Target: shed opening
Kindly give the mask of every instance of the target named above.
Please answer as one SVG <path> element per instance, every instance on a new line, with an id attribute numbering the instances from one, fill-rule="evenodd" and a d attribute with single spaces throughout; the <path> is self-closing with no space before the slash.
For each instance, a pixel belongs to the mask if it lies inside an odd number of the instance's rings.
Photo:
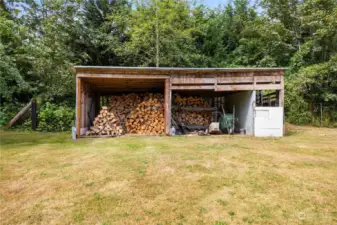
<path id="1" fill-rule="evenodd" d="M 172 91 L 172 124 L 177 134 L 204 133 L 206 134 L 211 131 L 213 123 L 219 123 L 219 128 L 221 132 L 216 132 L 214 133 L 235 134 L 253 134 L 253 106 L 255 99 L 255 91 L 222 91 L 218 92 L 210 90 L 204 90 L 202 91 L 194 90 L 188 91 Z"/>
<path id="2" fill-rule="evenodd" d="M 80 136 L 84 137 L 115 136 L 130 134 L 143 134 L 152 135 L 164 133 L 165 129 L 164 95 L 165 83 L 165 79 L 133 79 L 129 78 L 125 79 L 97 78 L 81 78 L 81 123 L 81 129 Z"/>

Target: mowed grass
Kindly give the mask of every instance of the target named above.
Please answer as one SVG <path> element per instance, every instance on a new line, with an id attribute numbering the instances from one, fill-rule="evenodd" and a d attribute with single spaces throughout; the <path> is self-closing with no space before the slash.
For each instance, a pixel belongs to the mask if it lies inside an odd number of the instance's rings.
<path id="1" fill-rule="evenodd" d="M 337 224 L 337 129 L 288 126 L 288 135 L 282 138 L 255 138 L 246 136 L 168 137 L 126 137 L 107 139 L 83 139 L 73 142 L 69 134 L 53 134 L 1 132 L 0 199 L 0 224 L 209 224 L 213 225 L 236 224 Z"/>

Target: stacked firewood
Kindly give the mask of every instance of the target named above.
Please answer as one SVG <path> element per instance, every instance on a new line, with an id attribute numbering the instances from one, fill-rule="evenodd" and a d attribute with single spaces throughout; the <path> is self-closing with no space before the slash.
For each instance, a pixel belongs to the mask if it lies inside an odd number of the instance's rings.
<path id="1" fill-rule="evenodd" d="M 181 97 L 180 95 L 176 94 L 174 100 L 174 104 L 179 107 L 210 107 L 207 101 L 204 100 L 206 99 L 199 97 Z"/>
<path id="2" fill-rule="evenodd" d="M 109 111 L 114 113 L 118 118 L 121 122 L 125 122 L 126 120 L 129 116 L 132 110 L 136 108 L 137 106 L 141 101 L 141 96 L 138 94 L 132 93 L 130 94 L 118 96 L 111 96 L 110 99 Z"/>
<path id="3" fill-rule="evenodd" d="M 129 118 L 126 123 L 127 133 L 143 134 L 160 134 L 164 132 L 164 114 L 163 103 L 164 99 L 162 94 L 156 94 L 146 93 L 143 100 L 140 104 L 138 104 L 137 108 L 132 111 Z"/>
<path id="4" fill-rule="evenodd" d="M 197 125 L 206 126 L 210 124 L 211 122 L 211 112 L 207 111 L 200 111 L 196 112 L 192 111 L 187 111 L 181 110 L 183 111 L 176 111 L 174 114 L 174 118 L 177 118 L 179 122 L 185 125 Z"/>
<path id="5" fill-rule="evenodd" d="M 90 128 L 90 130 L 86 132 L 86 135 L 107 135 L 118 136 L 122 134 L 123 133 L 123 129 L 121 125 L 120 126 L 120 121 L 116 115 L 112 112 L 108 112 L 108 107 L 104 106 L 103 106 L 98 115 L 93 122 L 94 126 Z"/>
<path id="6" fill-rule="evenodd" d="M 174 103 L 173 103 L 176 108 L 176 109 L 173 114 L 174 118 L 180 123 L 186 125 L 197 125 L 206 126 L 210 124 L 211 120 L 211 112 L 206 110 L 203 110 L 203 108 L 210 108 L 210 106 L 206 100 L 204 98 L 200 97 L 181 97 L 180 95 L 176 94 L 174 98 Z"/>

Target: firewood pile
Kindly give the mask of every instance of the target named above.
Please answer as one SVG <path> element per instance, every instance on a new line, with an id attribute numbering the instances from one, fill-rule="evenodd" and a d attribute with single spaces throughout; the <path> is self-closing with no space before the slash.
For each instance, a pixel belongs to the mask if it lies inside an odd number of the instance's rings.
<path id="1" fill-rule="evenodd" d="M 197 125 L 206 126 L 210 124 L 211 122 L 211 113 L 207 111 L 201 111 L 197 112 L 189 111 L 185 111 L 181 110 L 183 111 L 178 111 L 174 113 L 175 118 L 178 118 L 179 122 L 185 125 Z"/>
<path id="2" fill-rule="evenodd" d="M 164 110 L 163 105 L 164 99 L 162 94 L 154 94 L 148 93 L 150 94 L 146 94 L 142 102 L 138 104 L 137 108 L 132 111 L 129 118 L 126 123 L 127 132 L 137 134 L 160 134 L 164 132 Z"/>
<path id="3" fill-rule="evenodd" d="M 118 136 L 122 134 L 123 133 L 123 129 L 121 125 L 120 126 L 120 121 L 116 115 L 112 112 L 108 112 L 108 107 L 104 106 L 103 106 L 98 115 L 93 122 L 94 126 L 90 128 L 90 130 L 86 132 L 86 135 L 107 135 Z"/>
<path id="4" fill-rule="evenodd" d="M 195 125 L 206 126 L 210 124 L 211 120 L 211 112 L 206 110 L 202 110 L 203 108 L 208 109 L 206 108 L 210 108 L 210 106 L 207 101 L 203 98 L 199 97 L 182 97 L 177 94 L 174 99 L 173 103 L 176 108 L 176 109 L 173 113 L 174 118 L 180 123 L 184 125 Z"/>
<path id="5" fill-rule="evenodd" d="M 150 93 L 140 94 L 133 93 L 131 94 L 116 96 L 110 96 L 110 100 L 109 107 L 103 106 L 100 112 L 93 122 L 94 126 L 87 131 L 86 135 L 109 135 L 118 136 L 125 133 L 144 134 L 160 134 L 164 132 L 164 107 L 163 109 L 164 100 L 163 95 Z"/>
<path id="6" fill-rule="evenodd" d="M 109 111 L 114 113 L 118 118 L 120 121 L 124 123 L 128 118 L 132 110 L 136 108 L 138 104 L 140 104 L 142 100 L 141 95 L 133 93 L 130 94 L 118 96 L 110 96 L 110 98 Z"/>
<path id="7" fill-rule="evenodd" d="M 199 97 L 181 97 L 180 95 L 176 94 L 174 100 L 174 105 L 178 106 L 179 107 L 202 107 L 207 108 L 205 107 L 210 107 L 210 106 L 207 101 L 204 100 L 206 99 Z"/>

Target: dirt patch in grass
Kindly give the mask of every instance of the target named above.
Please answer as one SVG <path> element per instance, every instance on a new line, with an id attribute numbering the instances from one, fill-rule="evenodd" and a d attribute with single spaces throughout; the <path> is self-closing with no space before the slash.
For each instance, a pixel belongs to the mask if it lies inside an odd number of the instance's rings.
<path id="1" fill-rule="evenodd" d="M 0 171 L 0 224 L 219 224 L 337 224 L 337 129 L 289 126 L 288 135 L 283 138 L 256 138 L 244 136 L 172 137 L 129 137 L 106 139 L 82 139 L 73 143 L 69 134 L 53 134 L 1 132 Z"/>

